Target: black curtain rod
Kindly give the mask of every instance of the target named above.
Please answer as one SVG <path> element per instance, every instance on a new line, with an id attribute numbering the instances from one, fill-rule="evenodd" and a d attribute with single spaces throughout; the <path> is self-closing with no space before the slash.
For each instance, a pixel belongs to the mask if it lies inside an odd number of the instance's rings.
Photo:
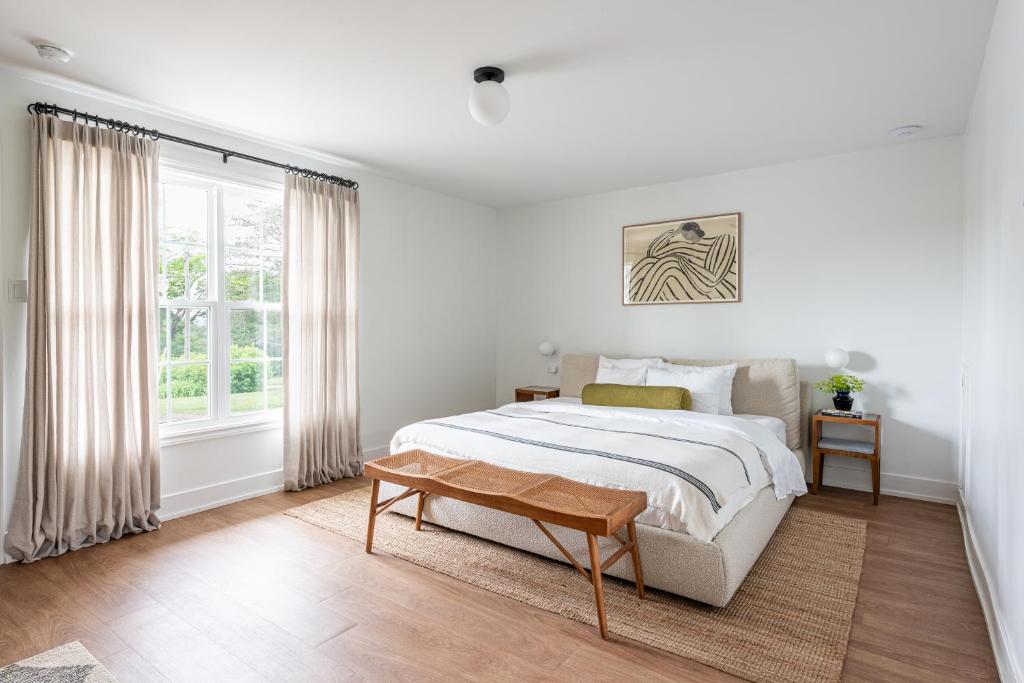
<path id="1" fill-rule="evenodd" d="M 282 169 L 291 174 L 352 188 L 358 190 L 358 182 L 352 180 L 270 160 L 161 132 L 121 121 L 41 102 L 35 102 L 27 106 L 29 113 L 51 115 L 59 118 L 61 114 L 72 117 L 73 122 L 82 119 L 86 124 L 91 123 L 97 127 L 104 125 L 110 129 L 156 140 L 164 140 L 220 154 L 224 163 L 233 157 Z"/>

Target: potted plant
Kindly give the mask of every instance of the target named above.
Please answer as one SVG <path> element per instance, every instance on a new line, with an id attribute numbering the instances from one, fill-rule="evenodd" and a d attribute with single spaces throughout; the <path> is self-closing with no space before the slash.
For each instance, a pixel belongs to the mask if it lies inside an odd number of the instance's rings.
<path id="1" fill-rule="evenodd" d="M 826 394 L 834 394 L 833 399 L 834 407 L 838 410 L 850 410 L 853 405 L 853 400 L 850 396 L 850 392 L 861 392 L 864 387 L 864 380 L 851 375 L 842 375 L 836 374 L 825 380 L 821 380 L 815 384 L 816 388 Z"/>

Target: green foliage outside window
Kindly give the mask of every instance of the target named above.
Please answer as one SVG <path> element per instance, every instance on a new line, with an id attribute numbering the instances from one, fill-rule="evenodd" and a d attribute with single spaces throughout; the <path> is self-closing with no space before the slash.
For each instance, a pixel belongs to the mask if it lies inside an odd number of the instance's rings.
<path id="1" fill-rule="evenodd" d="M 208 392 L 207 366 L 203 364 L 173 366 L 170 371 L 171 379 L 171 394 L 173 398 L 195 397 L 206 396 Z M 235 394 L 261 391 L 263 385 L 262 362 L 231 363 L 230 393 Z M 262 358 L 262 352 L 254 346 L 240 347 L 232 345 L 231 358 Z M 158 397 L 164 400 L 167 396 L 167 372 L 162 369 L 160 376 Z M 193 353 L 190 359 L 200 361 L 205 360 L 205 356 Z"/>
<path id="2" fill-rule="evenodd" d="M 207 369 L 206 365 L 185 365 L 171 367 L 172 397 L 177 398 L 206 396 L 208 392 Z M 158 397 L 164 400 L 167 396 L 167 371 L 161 370 Z"/>

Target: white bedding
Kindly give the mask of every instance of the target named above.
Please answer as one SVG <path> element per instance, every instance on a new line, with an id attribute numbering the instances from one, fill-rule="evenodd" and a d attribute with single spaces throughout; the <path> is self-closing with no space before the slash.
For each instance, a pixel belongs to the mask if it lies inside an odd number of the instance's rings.
<path id="1" fill-rule="evenodd" d="M 781 443 L 785 444 L 787 439 L 786 428 L 786 423 L 779 418 L 771 416 L 754 415 L 744 414 L 735 414 L 734 417 L 745 419 L 759 424 L 767 428 L 778 438 Z"/>
<path id="2" fill-rule="evenodd" d="M 392 441 L 391 453 L 418 448 L 454 457 L 478 459 L 521 470 L 554 474 L 602 486 L 646 491 L 649 505 L 637 522 L 688 534 L 707 543 L 764 487 L 773 484 L 777 498 L 806 492 L 802 470 L 795 456 L 762 421 L 741 416 L 708 415 L 694 412 L 584 406 L 575 398 L 509 404 L 498 409 L 414 423 L 398 431 Z"/>

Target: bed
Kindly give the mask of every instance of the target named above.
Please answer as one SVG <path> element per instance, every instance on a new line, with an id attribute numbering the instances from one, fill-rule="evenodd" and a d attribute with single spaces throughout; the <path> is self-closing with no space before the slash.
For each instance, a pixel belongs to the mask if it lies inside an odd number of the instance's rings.
<path id="1" fill-rule="evenodd" d="M 454 457 L 474 458 L 517 469 L 561 475 L 599 485 L 646 490 L 649 508 L 636 520 L 646 585 L 716 606 L 726 606 L 761 553 L 794 499 L 803 490 L 806 461 L 802 430 L 808 410 L 793 359 L 718 360 L 669 360 L 688 365 L 738 364 L 731 397 L 735 416 L 704 415 L 687 411 L 655 411 L 584 406 L 578 400 L 583 387 L 597 376 L 598 355 L 566 354 L 562 360 L 561 395 L 559 399 L 508 405 L 491 410 L 414 423 L 398 431 L 391 444 L 392 453 L 418 448 Z M 424 510 L 424 520 L 561 561 L 561 555 L 528 519 L 449 499 L 429 497 Z M 553 527 L 556 537 L 579 558 L 588 552 L 578 535 Z M 392 508 L 401 514 L 415 515 L 415 501 L 407 498 Z M 632 581 L 632 568 L 625 563 L 605 573 Z M 382 485 L 382 497 L 400 493 L 400 487 Z"/>

